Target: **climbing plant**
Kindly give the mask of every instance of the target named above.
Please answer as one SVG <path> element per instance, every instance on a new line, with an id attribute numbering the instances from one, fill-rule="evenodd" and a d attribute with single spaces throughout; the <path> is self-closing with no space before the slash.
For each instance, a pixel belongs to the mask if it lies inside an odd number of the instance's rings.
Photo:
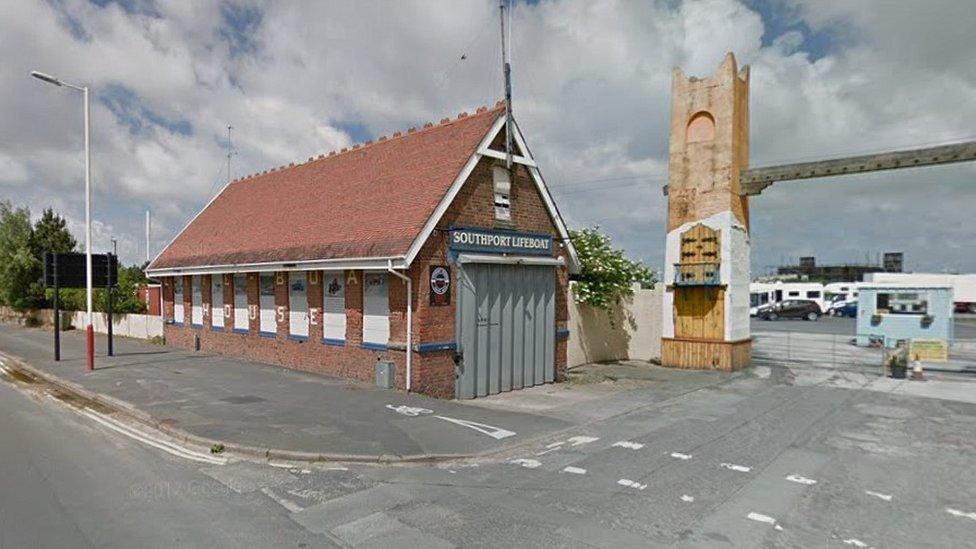
<path id="1" fill-rule="evenodd" d="M 633 284 L 638 283 L 644 288 L 652 288 L 656 282 L 656 273 L 641 261 L 628 259 L 623 250 L 612 248 L 610 237 L 600 232 L 598 227 L 570 231 L 570 238 L 576 250 L 580 263 L 580 272 L 573 287 L 574 298 L 576 302 L 610 310 L 622 300 L 633 296 Z"/>

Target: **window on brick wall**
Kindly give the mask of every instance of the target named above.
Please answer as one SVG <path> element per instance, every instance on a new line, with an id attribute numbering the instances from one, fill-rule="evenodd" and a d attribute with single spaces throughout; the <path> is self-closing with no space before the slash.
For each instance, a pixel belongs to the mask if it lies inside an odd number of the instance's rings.
<path id="1" fill-rule="evenodd" d="M 202 327 L 203 323 L 203 309 L 202 300 L 201 275 L 195 275 L 191 277 L 191 324 L 195 327 Z"/>
<path id="2" fill-rule="evenodd" d="M 373 273 L 365 273 L 364 278 L 363 317 L 363 344 L 386 346 L 389 340 L 389 313 L 388 276 L 387 272 L 375 272 Z"/>
<path id="3" fill-rule="evenodd" d="M 260 335 L 265 335 L 272 336 L 276 334 L 277 328 L 275 309 L 275 280 L 274 273 L 261 273 L 259 279 L 260 331 Z"/>
<path id="4" fill-rule="evenodd" d="M 345 289 L 344 272 L 323 272 L 323 293 L 324 297 L 322 321 L 323 325 L 323 341 L 328 344 L 341 344 L 345 342 L 346 326 L 345 297 Z"/>
<path id="5" fill-rule="evenodd" d="M 173 279 L 174 293 L 174 323 L 179 324 L 183 324 L 185 316 L 184 307 L 184 281 L 183 277 L 176 277 Z"/>
<path id="6" fill-rule="evenodd" d="M 211 277 L 211 311 L 212 327 L 218 330 L 222 330 L 224 326 L 224 311 L 223 304 L 224 300 L 223 289 L 223 275 L 214 273 Z"/>
<path id="7" fill-rule="evenodd" d="M 289 288 L 289 334 L 293 339 L 304 340 L 308 338 L 309 331 L 308 322 L 309 324 L 307 293 L 307 282 L 305 272 L 290 272 L 288 276 Z"/>
<path id="8" fill-rule="evenodd" d="M 511 174 L 506 168 L 499 166 L 494 166 L 493 171 L 494 211 L 496 220 L 508 222 L 511 221 Z"/>
<path id="9" fill-rule="evenodd" d="M 240 333 L 247 333 L 249 330 L 249 318 L 247 288 L 247 279 L 245 274 L 235 274 L 233 278 L 234 308 L 234 331 Z"/>

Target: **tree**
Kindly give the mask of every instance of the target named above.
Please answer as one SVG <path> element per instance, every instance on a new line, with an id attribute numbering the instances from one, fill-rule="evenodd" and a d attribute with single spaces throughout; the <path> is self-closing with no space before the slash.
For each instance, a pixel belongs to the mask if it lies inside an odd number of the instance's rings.
<path id="1" fill-rule="evenodd" d="M 633 296 L 633 284 L 637 283 L 646 288 L 652 288 L 656 281 L 656 274 L 641 261 L 626 258 L 623 250 L 614 249 L 611 245 L 611 239 L 595 227 L 576 231 L 570 231 L 570 238 L 575 248 L 581 265 L 580 272 L 573 287 L 575 302 L 609 310 L 623 299 Z"/>
<path id="2" fill-rule="evenodd" d="M 136 265 L 119 268 L 117 286 L 114 293 L 113 311 L 119 313 L 143 313 L 146 309 L 145 303 L 138 298 L 137 291 L 138 285 L 145 280 L 142 270 Z M 97 291 L 95 297 L 97 298 L 96 307 L 99 311 L 107 311 L 107 291 L 102 289 Z"/>
<path id="3" fill-rule="evenodd" d="M 43 282 L 43 269 L 44 253 L 49 252 L 66 253 L 74 250 L 77 243 L 74 237 L 67 228 L 67 224 L 65 219 L 48 207 L 43 213 L 40 219 L 35 223 L 31 239 L 31 251 L 37 261 L 34 275 L 35 281 L 29 289 L 29 294 L 37 307 L 50 306 L 50 300 L 46 298 Z"/>
<path id="4" fill-rule="evenodd" d="M 31 285 L 37 281 L 38 260 L 32 252 L 31 245 L 33 229 L 30 222 L 30 213 L 28 208 L 14 208 L 9 201 L 2 201 L 0 205 L 0 302 L 20 311 L 39 306 L 37 296 L 31 293 Z"/>

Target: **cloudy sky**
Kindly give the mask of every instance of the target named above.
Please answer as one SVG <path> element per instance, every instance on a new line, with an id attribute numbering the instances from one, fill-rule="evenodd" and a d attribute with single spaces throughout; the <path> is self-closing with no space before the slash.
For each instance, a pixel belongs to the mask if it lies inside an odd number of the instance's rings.
<path id="1" fill-rule="evenodd" d="M 28 78 L 33 69 L 92 86 L 96 249 L 105 250 L 114 236 L 127 263 L 145 258 L 144 210 L 153 210 L 155 255 L 226 180 L 227 126 L 232 125 L 234 177 L 294 161 L 495 102 L 501 95 L 497 1 L 307 1 L 2 0 L 0 25 L 0 198 L 30 206 L 36 215 L 49 204 L 68 217 L 76 236 L 82 236 L 82 123 L 79 94 Z M 729 50 L 752 69 L 752 166 L 976 139 L 976 11 L 967 0 L 795 0 L 738 0 L 664 1 L 520 0 L 514 6 L 513 45 L 514 111 L 566 220 L 573 227 L 599 225 L 632 254 L 660 269 L 663 259 L 667 136 L 671 66 L 680 65 L 687 74 L 708 75 Z M 819 262 L 863 261 L 883 251 L 905 251 L 908 269 L 976 271 L 976 164 L 960 165 L 779 184 L 752 201 L 753 273 L 802 255 L 815 255 Z"/>

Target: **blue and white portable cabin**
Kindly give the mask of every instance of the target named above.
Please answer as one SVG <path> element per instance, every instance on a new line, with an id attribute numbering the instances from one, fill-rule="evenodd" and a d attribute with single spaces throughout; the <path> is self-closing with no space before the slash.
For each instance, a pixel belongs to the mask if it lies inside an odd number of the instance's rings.
<path id="1" fill-rule="evenodd" d="M 951 341 L 953 337 L 953 292 L 951 286 L 887 283 L 864 283 L 859 285 L 859 294 L 857 317 L 857 344 L 861 346 L 870 345 L 872 341 L 882 341 L 886 347 L 894 347 L 899 340 L 917 339 Z"/>

